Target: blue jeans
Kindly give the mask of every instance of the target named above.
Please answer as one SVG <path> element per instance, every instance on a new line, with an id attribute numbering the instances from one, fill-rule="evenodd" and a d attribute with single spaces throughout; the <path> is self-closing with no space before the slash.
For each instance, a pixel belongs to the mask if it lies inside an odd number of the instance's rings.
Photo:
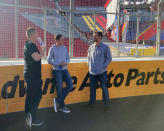
<path id="1" fill-rule="evenodd" d="M 103 99 L 105 103 L 105 105 L 108 105 L 109 103 L 109 94 L 108 89 L 106 85 L 107 81 L 107 72 L 105 72 L 103 73 L 98 75 L 94 75 L 90 74 L 90 99 L 89 104 L 94 104 L 96 101 L 96 89 L 98 85 L 98 82 L 100 82 L 101 87 L 103 91 Z"/>
<path id="2" fill-rule="evenodd" d="M 73 86 L 72 79 L 68 71 L 69 70 L 53 70 L 53 71 L 52 73 L 54 78 L 55 78 L 57 90 L 57 96 L 56 100 L 59 104 L 60 108 L 61 107 L 65 106 L 65 102 L 64 101 L 69 92 L 73 90 Z M 63 86 L 63 80 L 66 84 L 66 86 L 64 89 Z"/>

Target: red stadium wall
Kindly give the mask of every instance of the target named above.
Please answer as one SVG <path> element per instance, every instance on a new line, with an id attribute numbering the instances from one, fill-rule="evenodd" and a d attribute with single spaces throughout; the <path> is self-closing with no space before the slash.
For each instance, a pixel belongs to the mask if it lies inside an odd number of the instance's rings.
<path id="1" fill-rule="evenodd" d="M 15 50 L 16 52 L 15 43 L 15 12 L 14 7 L 8 7 L 0 6 L 0 58 L 15 58 L 16 55 Z M 29 27 L 33 27 L 36 28 L 40 36 L 43 38 L 43 30 L 39 27 L 28 20 L 21 15 L 23 13 L 31 13 L 38 14 L 42 13 L 43 15 L 43 11 L 38 9 L 28 9 L 19 8 L 18 13 L 18 52 L 19 50 L 18 55 L 19 58 L 23 58 L 23 50 L 24 44 L 26 40 L 25 34 L 25 30 Z M 55 10 L 55 5 L 53 1 L 54 0 L 36 0 L 38 1 L 30 0 L 18 0 L 18 4 L 26 6 L 45 7 L 54 8 Z M 80 39 L 74 39 L 74 57 L 86 57 L 87 53 L 88 45 L 81 40 Z M 76 0 L 75 2 L 75 6 L 78 7 L 83 6 L 87 6 L 94 7 L 101 6 L 103 7 L 106 1 L 106 0 L 99 1 L 91 0 Z M 51 34 L 47 32 L 47 53 L 49 48 L 54 42 L 53 38 L 53 34 Z M 59 2 L 60 6 L 69 6 L 69 0 L 62 0 Z M 14 0 L 1 0 L 0 3 L 10 4 L 14 4 Z M 68 47 L 69 40 L 65 38 L 65 45 Z"/>

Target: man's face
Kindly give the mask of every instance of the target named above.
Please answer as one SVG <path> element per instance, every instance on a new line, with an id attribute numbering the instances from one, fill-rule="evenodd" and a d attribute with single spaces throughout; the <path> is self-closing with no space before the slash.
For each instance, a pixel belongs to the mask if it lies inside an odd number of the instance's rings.
<path id="1" fill-rule="evenodd" d="M 36 31 L 31 34 L 31 38 L 35 41 L 37 41 L 38 35 L 37 31 Z"/>
<path id="2" fill-rule="evenodd" d="M 95 34 L 94 32 L 93 36 L 94 42 L 98 42 L 99 38 L 96 32 Z"/>
<path id="3" fill-rule="evenodd" d="M 61 45 L 63 45 L 64 41 L 64 38 L 62 36 L 59 41 L 58 39 L 57 42 Z"/>

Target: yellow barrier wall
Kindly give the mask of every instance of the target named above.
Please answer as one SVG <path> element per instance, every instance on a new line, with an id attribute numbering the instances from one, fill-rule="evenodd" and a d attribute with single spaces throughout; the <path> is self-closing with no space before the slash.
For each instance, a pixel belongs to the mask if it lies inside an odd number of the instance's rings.
<path id="1" fill-rule="evenodd" d="M 164 61 L 130 61 L 112 62 L 108 69 L 108 81 L 107 83 L 109 88 L 110 96 L 111 98 L 115 98 L 133 96 L 144 95 L 155 94 L 159 94 L 164 93 Z M 23 69 L 23 64 L 18 66 L 0 66 L 0 114 L 6 113 L 7 109 L 6 110 L 7 97 L 8 95 L 8 112 L 24 111 L 24 106 L 25 96 L 24 92 Z M 87 75 L 88 71 L 87 63 L 71 63 L 68 67 L 72 77 L 74 85 L 75 90 L 70 93 L 66 100 L 66 103 L 70 104 L 74 103 L 85 102 L 89 100 L 89 89 L 88 85 L 89 83 L 89 79 Z M 51 70 L 52 70 L 51 66 L 47 64 L 42 64 L 42 78 L 44 82 L 42 87 L 43 91 L 43 97 L 41 102 L 40 107 L 48 107 L 53 106 L 53 98 L 56 97 L 56 92 L 53 87 L 55 83 L 52 79 Z M 102 99 L 102 92 L 100 88 L 97 88 L 97 99 L 100 100 Z M 45 90 L 47 86 L 47 91 Z"/>
<path id="2" fill-rule="evenodd" d="M 151 47 L 149 48 L 143 48 L 145 49 L 139 48 L 138 50 L 139 56 L 154 56 L 156 52 L 156 49 Z M 136 49 L 130 49 L 130 54 L 131 56 L 135 56 L 136 53 Z"/>
<path id="3" fill-rule="evenodd" d="M 154 56 L 156 52 L 156 49 L 151 47 L 149 48 L 143 48 L 145 49 L 139 48 L 138 50 L 139 56 Z M 131 56 L 135 56 L 136 53 L 136 49 L 130 49 L 130 54 Z"/>

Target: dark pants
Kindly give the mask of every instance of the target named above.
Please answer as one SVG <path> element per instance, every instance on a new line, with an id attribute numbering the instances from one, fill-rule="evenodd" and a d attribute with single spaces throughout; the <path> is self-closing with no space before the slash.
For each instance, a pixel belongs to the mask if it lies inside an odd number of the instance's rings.
<path id="1" fill-rule="evenodd" d="M 108 89 L 106 85 L 107 81 L 107 72 L 105 72 L 103 73 L 98 75 L 94 75 L 90 74 L 90 99 L 89 104 L 94 104 L 96 101 L 96 89 L 98 85 L 98 82 L 100 82 L 100 85 L 103 91 L 103 98 L 105 105 L 108 105 L 109 103 L 109 94 Z"/>
<path id="2" fill-rule="evenodd" d="M 60 106 L 61 107 L 65 106 L 65 102 L 64 101 L 69 92 L 73 90 L 73 86 L 72 79 L 68 71 L 69 70 L 53 70 L 53 71 L 52 73 L 54 78 L 55 78 L 57 90 L 57 97 L 56 99 Z M 63 86 L 63 80 L 66 84 L 66 86 L 64 89 Z"/>
<path id="3" fill-rule="evenodd" d="M 26 93 L 25 108 L 25 114 L 30 113 L 31 113 L 32 117 L 32 118 L 35 122 L 36 118 L 36 112 L 40 103 L 40 101 L 42 97 L 42 80 L 39 78 L 35 78 L 31 79 L 25 79 L 26 85 Z"/>

